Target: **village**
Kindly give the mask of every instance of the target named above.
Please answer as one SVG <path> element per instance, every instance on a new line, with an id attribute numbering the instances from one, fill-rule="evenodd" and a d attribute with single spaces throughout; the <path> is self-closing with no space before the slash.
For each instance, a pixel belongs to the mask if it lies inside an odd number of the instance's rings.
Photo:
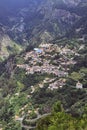
<path id="1" fill-rule="evenodd" d="M 26 70 L 26 75 L 37 73 L 42 74 L 46 73 L 50 75 L 50 74 L 55 76 L 53 77 L 63 78 L 63 81 L 59 80 L 56 81 L 52 83 L 50 83 L 48 88 L 51 90 L 58 89 L 60 86 L 60 88 L 64 86 L 65 84 L 65 80 L 68 76 L 68 72 L 70 67 L 70 65 L 74 65 L 76 63 L 73 59 L 73 55 L 77 55 L 77 51 L 76 53 L 75 50 L 72 50 L 67 47 L 68 46 L 62 47 L 63 46 L 59 47 L 58 45 L 52 44 L 48 43 L 50 44 L 40 44 L 38 48 L 34 48 L 34 49 L 28 52 L 27 51 L 24 57 L 24 60 L 27 61 L 27 64 L 17 64 L 17 67 L 21 68 L 25 70 Z M 34 92 L 34 89 L 31 91 Z"/>
<path id="2" fill-rule="evenodd" d="M 74 48 L 73 50 L 72 50 L 66 46 L 64 47 L 52 44 L 40 44 L 38 48 L 33 48 L 33 50 L 26 52 L 23 58 L 24 58 L 25 62 L 24 64 L 17 64 L 17 67 L 25 70 L 26 75 L 34 75 L 35 73 L 41 75 L 46 74 L 51 75 L 50 77 L 46 77 L 38 83 L 33 86 L 29 86 L 30 92 L 27 96 L 28 99 L 31 99 L 33 94 L 39 89 L 41 89 L 42 90 L 45 86 L 47 91 L 55 91 L 58 89 L 62 89 L 66 84 L 67 78 L 69 77 L 69 73 L 70 67 L 71 66 L 77 63 L 76 62 L 74 59 L 74 56 L 77 55 L 79 55 Z M 21 115 L 21 119 L 18 115 L 15 115 L 15 120 L 20 122 L 21 123 L 21 127 L 29 129 L 33 129 L 36 127 L 36 123 L 40 118 L 45 117 L 45 116 L 50 114 L 48 109 L 48 113 L 42 114 L 41 116 L 40 112 L 39 114 L 40 108 L 34 108 L 28 110 L 27 115 L 28 116 L 23 116 L 25 115 L 24 112 L 28 107 L 28 105 L 24 105 L 20 110 Z M 78 80 L 76 84 L 76 89 L 81 89 L 83 88 L 83 84 L 81 84 Z M 32 112 L 32 109 L 35 115 L 34 119 L 30 119 L 30 116 Z M 31 124 L 29 126 L 25 124 L 24 125 L 24 121 Z M 19 93 L 16 93 L 15 96 L 19 96 Z M 32 103 L 30 103 L 29 106 L 32 106 Z M 34 126 L 31 125 L 34 123 Z M 46 110 L 47 112 L 47 109 Z"/>

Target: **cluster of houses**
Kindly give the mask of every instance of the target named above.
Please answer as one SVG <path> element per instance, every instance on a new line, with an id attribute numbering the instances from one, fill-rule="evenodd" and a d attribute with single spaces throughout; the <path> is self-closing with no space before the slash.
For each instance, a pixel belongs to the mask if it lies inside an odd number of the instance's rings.
<path id="1" fill-rule="evenodd" d="M 39 73 L 43 74 L 44 73 L 52 74 L 58 77 L 67 77 L 68 75 L 69 65 L 76 64 L 76 62 L 72 59 L 74 58 L 69 58 L 65 55 L 72 55 L 76 52 L 73 50 L 71 50 L 66 47 L 62 48 L 64 47 L 59 47 L 58 45 L 54 45 L 49 43 L 50 44 L 41 44 L 40 43 L 39 48 L 35 48 L 31 51 L 26 53 L 24 57 L 25 61 L 27 60 L 29 62 L 26 64 L 21 64 L 23 65 L 18 64 L 17 67 L 21 68 L 26 70 L 26 74 L 30 74 Z M 52 91 L 52 89 L 57 89 L 57 88 L 62 86 L 66 83 L 57 81 L 52 84 L 51 83 L 49 87 Z M 56 59 L 55 60 L 55 56 L 59 53 L 61 57 L 60 57 Z M 51 60 L 53 60 L 54 63 L 58 63 L 58 65 L 53 65 L 51 62 L 50 64 Z M 79 83 L 76 85 L 79 86 Z"/>
<path id="2" fill-rule="evenodd" d="M 42 73 L 43 74 L 44 73 L 53 74 L 59 77 L 69 76 L 68 75 L 68 73 L 60 70 L 58 70 L 58 68 L 52 65 L 46 64 L 41 65 L 43 66 L 31 66 L 33 67 L 28 66 L 26 69 L 26 74 L 34 74 L 35 72 L 38 73 Z"/>
<path id="3" fill-rule="evenodd" d="M 50 86 L 48 87 L 50 90 L 59 89 L 57 88 L 62 88 L 65 84 L 66 80 L 64 79 L 60 80 L 62 79 L 58 80 L 48 85 Z"/>
<path id="4" fill-rule="evenodd" d="M 30 74 L 39 73 L 44 74 L 42 73 L 54 74 L 55 76 L 62 77 L 68 76 L 68 73 L 64 71 L 58 70 L 58 67 L 52 65 L 46 64 L 41 65 L 43 66 L 31 66 L 33 67 L 26 65 L 28 64 L 25 64 L 21 65 L 17 65 L 17 67 L 21 68 L 26 70 L 26 74 Z"/>

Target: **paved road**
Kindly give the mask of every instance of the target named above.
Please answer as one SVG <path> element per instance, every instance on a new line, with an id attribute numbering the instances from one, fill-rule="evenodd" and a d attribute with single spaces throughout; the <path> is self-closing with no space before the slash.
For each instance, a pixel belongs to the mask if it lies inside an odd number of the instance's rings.
<path id="1" fill-rule="evenodd" d="M 33 119 L 26 119 L 27 122 L 33 123 L 42 118 L 47 116 L 51 114 L 52 113 L 47 113 L 42 115 L 38 114 L 37 118 Z M 27 130 L 34 129 L 36 128 L 36 126 L 28 126 L 23 124 L 23 119 L 24 121 L 25 116 L 22 117 L 17 119 L 17 121 L 20 121 L 21 127 L 24 128 L 29 129 Z"/>
<path id="2" fill-rule="evenodd" d="M 38 117 L 34 119 L 27 119 L 25 120 L 31 123 L 35 122 L 40 119 L 51 114 L 52 113 L 46 113 L 48 114 L 38 115 Z"/>

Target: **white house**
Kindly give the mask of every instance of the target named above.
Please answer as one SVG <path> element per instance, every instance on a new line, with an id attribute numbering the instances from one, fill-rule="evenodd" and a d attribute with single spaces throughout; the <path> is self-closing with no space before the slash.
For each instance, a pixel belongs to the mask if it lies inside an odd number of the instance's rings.
<path id="1" fill-rule="evenodd" d="M 82 84 L 78 81 L 76 84 L 76 88 L 78 89 L 82 89 L 83 88 L 83 84 Z"/>

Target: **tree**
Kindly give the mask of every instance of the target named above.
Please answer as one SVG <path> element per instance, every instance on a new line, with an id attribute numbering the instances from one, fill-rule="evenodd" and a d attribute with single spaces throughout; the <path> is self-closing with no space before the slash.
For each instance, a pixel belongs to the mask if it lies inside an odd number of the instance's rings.
<path id="1" fill-rule="evenodd" d="M 53 106 L 53 112 L 59 112 L 63 111 L 63 108 L 60 101 L 56 102 Z"/>

